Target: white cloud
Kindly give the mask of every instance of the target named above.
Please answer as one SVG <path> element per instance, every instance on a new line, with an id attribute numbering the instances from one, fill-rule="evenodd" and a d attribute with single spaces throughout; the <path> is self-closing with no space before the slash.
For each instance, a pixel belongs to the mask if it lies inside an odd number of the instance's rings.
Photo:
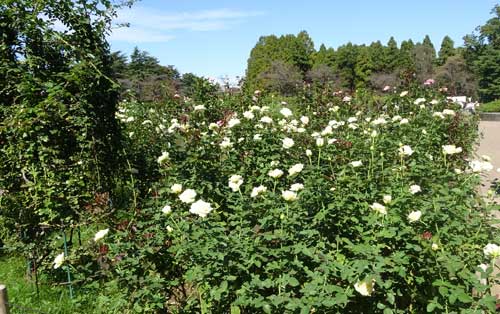
<path id="1" fill-rule="evenodd" d="M 170 40 L 175 37 L 170 32 L 177 31 L 212 31 L 226 29 L 243 22 L 248 18 L 262 15 L 265 13 L 258 11 L 242 11 L 230 9 L 217 9 L 192 12 L 185 12 L 171 13 L 158 11 L 151 8 L 139 7 L 133 7 L 130 9 L 125 9 L 118 12 L 117 23 L 128 23 L 131 27 L 114 29 L 110 39 L 116 41 L 137 42 L 160 42 Z"/>
<path id="2" fill-rule="evenodd" d="M 162 34 L 157 32 L 151 31 L 146 30 L 138 28 L 129 28 L 124 27 L 120 28 L 114 29 L 110 36 L 107 38 L 112 41 L 122 41 L 134 43 L 145 43 L 164 42 L 169 41 L 175 38 L 173 35 Z"/>

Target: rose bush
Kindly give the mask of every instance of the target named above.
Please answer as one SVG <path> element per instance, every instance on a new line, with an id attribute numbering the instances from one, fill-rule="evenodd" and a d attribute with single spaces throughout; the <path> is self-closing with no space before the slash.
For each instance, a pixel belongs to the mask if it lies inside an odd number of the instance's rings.
<path id="1" fill-rule="evenodd" d="M 109 274 L 128 290 L 135 311 L 158 311 L 167 308 L 172 312 L 233 313 L 425 313 L 480 313 L 494 310 L 495 298 L 489 295 L 489 287 L 494 281 L 491 245 L 483 252 L 488 244 L 498 243 L 498 232 L 489 225 L 490 214 L 475 192 L 480 172 L 488 170 L 487 161 L 472 158 L 477 136 L 476 117 L 459 112 L 440 95 L 428 88 L 400 92 L 374 102 L 365 94 L 350 98 L 336 97 L 304 105 L 297 99 L 286 103 L 257 94 L 253 100 L 227 98 L 202 104 L 187 100 L 168 106 L 127 103 L 127 116 L 121 117 L 131 142 L 148 162 L 145 171 L 157 171 L 153 180 L 142 178 L 149 195 L 120 220 L 110 221 L 111 232 L 107 237 Z M 200 104 L 211 109 L 197 110 Z"/>

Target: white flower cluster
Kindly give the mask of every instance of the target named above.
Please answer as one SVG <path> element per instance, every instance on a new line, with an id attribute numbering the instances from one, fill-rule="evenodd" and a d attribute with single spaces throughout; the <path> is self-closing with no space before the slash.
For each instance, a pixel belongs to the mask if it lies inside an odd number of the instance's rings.
<path id="1" fill-rule="evenodd" d="M 255 187 L 253 188 L 250 196 L 253 198 L 255 198 L 261 194 L 266 192 L 267 190 L 267 188 L 265 186 L 261 185 L 257 187 Z"/>
<path id="2" fill-rule="evenodd" d="M 365 280 L 356 282 L 354 285 L 355 290 L 363 296 L 371 296 L 374 290 L 374 288 L 375 280 L 373 279 L 370 280 L 366 279 Z"/>
<path id="3" fill-rule="evenodd" d="M 404 145 L 400 147 L 398 151 L 399 151 L 399 155 L 404 156 L 411 156 L 414 152 L 412 148 L 408 145 Z"/>
<path id="4" fill-rule="evenodd" d="M 278 169 L 272 169 L 274 170 L 270 170 L 268 173 L 269 176 L 276 179 L 281 177 L 284 173 L 282 170 Z"/>
<path id="5" fill-rule="evenodd" d="M 410 193 L 412 194 L 416 194 L 420 192 L 421 192 L 421 187 L 418 185 L 411 185 L 409 189 Z"/>
<path id="6" fill-rule="evenodd" d="M 421 211 L 413 211 L 408 214 L 408 219 L 410 223 L 416 222 L 416 221 L 420 220 L 422 213 Z"/>
<path id="7" fill-rule="evenodd" d="M 438 117 L 445 120 L 446 116 L 455 116 L 456 112 L 450 109 L 445 109 L 441 112 L 434 112 L 433 115 L 434 117 Z"/>
<path id="8" fill-rule="evenodd" d="M 495 244 L 489 243 L 484 247 L 483 251 L 485 256 L 488 258 L 494 259 L 500 257 L 500 246 L 499 246 Z"/>
<path id="9" fill-rule="evenodd" d="M 297 198 L 297 193 L 295 191 L 287 190 L 286 191 L 282 191 L 282 196 L 285 201 L 295 201 Z"/>
<path id="10" fill-rule="evenodd" d="M 229 178 L 229 182 L 228 184 L 232 191 L 235 192 L 239 191 L 240 190 L 240 186 L 242 185 L 244 181 L 241 175 L 233 175 Z"/>
<path id="11" fill-rule="evenodd" d="M 282 139 L 282 142 L 283 148 L 288 149 L 294 146 L 294 144 L 295 144 L 293 139 L 289 138 L 286 138 Z"/>
<path id="12" fill-rule="evenodd" d="M 443 154 L 448 155 L 457 154 L 462 152 L 462 148 L 461 147 L 457 147 L 454 145 L 443 145 L 442 148 Z"/>
<path id="13" fill-rule="evenodd" d="M 167 152 L 162 152 L 162 155 L 157 158 L 157 162 L 160 164 L 163 164 L 169 157 L 169 153 Z"/>
<path id="14" fill-rule="evenodd" d="M 469 162 L 469 165 L 473 173 L 486 172 L 490 171 L 493 169 L 493 165 L 488 161 L 484 160 L 473 160 Z"/>
<path id="15" fill-rule="evenodd" d="M 292 176 L 296 174 L 301 172 L 303 170 L 304 166 L 304 164 L 299 163 L 294 165 L 288 170 L 289 176 Z"/>
<path id="16" fill-rule="evenodd" d="M 375 202 L 371 205 L 370 204 L 371 209 L 383 215 L 385 215 L 387 214 L 387 210 L 385 206 L 379 203 Z"/>

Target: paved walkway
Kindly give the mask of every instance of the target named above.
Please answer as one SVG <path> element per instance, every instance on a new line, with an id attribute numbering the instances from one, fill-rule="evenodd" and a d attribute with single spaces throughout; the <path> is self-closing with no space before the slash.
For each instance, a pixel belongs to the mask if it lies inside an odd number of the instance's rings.
<path id="1" fill-rule="evenodd" d="M 483 185 L 480 190 L 484 196 L 490 188 L 492 182 L 500 177 L 500 173 L 496 171 L 500 166 L 500 121 L 481 121 L 479 127 L 482 137 L 477 152 L 479 156 L 484 155 L 491 157 L 491 162 L 495 168 L 483 176 Z M 500 202 L 500 197 L 497 197 L 495 201 Z"/>
<path id="2" fill-rule="evenodd" d="M 481 121 L 479 127 L 482 137 L 477 152 L 478 156 L 484 155 L 488 155 L 491 159 L 494 169 L 488 173 L 483 175 L 483 182 L 480 190 L 481 194 L 486 195 L 491 186 L 491 182 L 492 182 L 500 177 L 500 173 L 496 171 L 500 166 L 500 121 Z M 494 285 L 490 292 L 499 299 L 500 297 L 500 285 Z M 497 195 L 498 196 L 492 200 L 500 205 L 500 196 Z M 499 267 L 500 265 L 500 260 L 495 261 Z M 500 218 L 500 213 L 498 213 L 496 218 Z M 493 272 L 497 274 L 497 271 Z"/>

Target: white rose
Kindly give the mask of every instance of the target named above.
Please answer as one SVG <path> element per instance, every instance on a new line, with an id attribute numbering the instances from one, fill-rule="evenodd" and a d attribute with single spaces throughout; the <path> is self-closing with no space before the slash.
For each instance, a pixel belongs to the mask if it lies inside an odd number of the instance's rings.
<path id="1" fill-rule="evenodd" d="M 455 111 L 448 109 L 444 109 L 442 112 L 443 115 L 455 116 Z"/>
<path id="2" fill-rule="evenodd" d="M 229 181 L 228 186 L 233 190 L 231 191 L 235 192 L 239 191 L 240 187 L 243 183 L 244 181 L 241 175 L 232 175 L 229 179 Z"/>
<path id="3" fill-rule="evenodd" d="M 283 116 L 288 117 L 293 115 L 292 111 L 288 108 L 285 107 L 281 109 L 280 112 Z"/>
<path id="4" fill-rule="evenodd" d="M 289 138 L 286 138 L 282 139 L 283 148 L 288 149 L 294 146 L 294 142 L 293 139 Z"/>
<path id="5" fill-rule="evenodd" d="M 403 156 L 411 156 L 414 152 L 410 146 L 408 145 L 404 145 L 399 148 L 399 154 Z"/>
<path id="6" fill-rule="evenodd" d="M 189 212 L 193 214 L 195 214 L 203 218 L 207 216 L 213 209 L 211 206 L 211 204 L 206 202 L 202 200 L 199 200 L 192 204 L 191 205 Z"/>
<path id="7" fill-rule="evenodd" d="M 157 162 L 160 164 L 161 164 L 166 160 L 169 158 L 169 153 L 167 152 L 162 152 L 162 154 L 159 158 L 158 156 Z"/>
<path id="8" fill-rule="evenodd" d="M 281 177 L 283 175 L 283 171 L 279 169 L 272 169 L 274 170 L 270 170 L 268 173 L 269 176 L 276 179 Z"/>
<path id="9" fill-rule="evenodd" d="M 307 125 L 309 122 L 309 118 L 306 116 L 301 116 L 300 121 L 301 121 L 303 125 Z"/>
<path id="10" fill-rule="evenodd" d="M 411 194 L 415 194 L 421 192 L 421 187 L 418 185 L 411 185 L 409 189 L 409 190 Z"/>
<path id="11" fill-rule="evenodd" d="M 304 185 L 300 183 L 294 183 L 296 184 L 292 184 L 290 188 L 290 191 L 294 191 L 296 192 L 302 190 L 304 187 Z"/>
<path id="12" fill-rule="evenodd" d="M 329 126 L 326 126 L 324 130 L 321 133 L 322 137 L 323 136 L 329 135 L 334 133 L 333 132 L 332 126 L 328 125 Z"/>
<path id="13" fill-rule="evenodd" d="M 383 125 L 387 123 L 388 122 L 384 119 L 386 118 L 380 117 L 376 119 L 371 122 L 374 125 Z"/>
<path id="14" fill-rule="evenodd" d="M 229 120 L 227 125 L 229 129 L 230 128 L 231 128 L 235 126 L 240 124 L 241 122 L 240 120 L 236 118 L 233 118 Z"/>
<path id="15" fill-rule="evenodd" d="M 62 266 L 63 263 L 65 259 L 64 253 L 60 253 L 60 254 L 56 256 L 53 262 L 54 265 L 53 268 L 56 269 Z"/>
<path id="16" fill-rule="evenodd" d="M 94 241 L 96 242 L 100 240 L 106 236 L 109 231 L 109 227 L 108 229 L 99 230 L 95 235 L 94 237 Z"/>
<path id="17" fill-rule="evenodd" d="M 383 198 L 383 202 L 386 204 L 388 204 L 392 202 L 392 196 L 390 195 L 384 195 Z"/>
<path id="18" fill-rule="evenodd" d="M 288 170 L 289 176 L 292 176 L 302 171 L 304 167 L 304 165 L 299 163 L 294 165 Z"/>
<path id="19" fill-rule="evenodd" d="M 176 194 L 177 194 L 181 193 L 183 188 L 181 184 L 173 184 L 171 187 L 171 191 Z"/>
<path id="20" fill-rule="evenodd" d="M 287 201 L 295 201 L 297 199 L 297 195 L 296 192 L 287 190 L 288 191 L 282 191 L 282 197 Z"/>
<path id="21" fill-rule="evenodd" d="M 310 157 L 311 155 L 312 157 L 312 151 L 308 149 L 306 151 L 306 156 Z M 500 168 L 498 169 L 499 171 L 500 173 Z"/>
<path id="22" fill-rule="evenodd" d="M 358 167 L 362 166 L 362 161 L 353 161 L 349 164 L 353 167 Z"/>
<path id="23" fill-rule="evenodd" d="M 498 245 L 490 243 L 489 243 L 484 247 L 483 251 L 486 257 L 489 258 L 495 258 L 500 257 L 500 248 Z"/>
<path id="24" fill-rule="evenodd" d="M 319 147 L 325 146 L 324 145 L 325 142 L 323 138 L 319 137 L 316 139 L 316 145 Z"/>
<path id="25" fill-rule="evenodd" d="M 371 296 L 371 295 L 374 290 L 374 285 L 375 281 L 373 280 L 362 280 L 364 281 L 359 281 L 356 283 L 354 285 L 355 290 L 359 293 L 364 296 Z"/>
<path id="26" fill-rule="evenodd" d="M 424 98 L 417 98 L 414 102 L 415 105 L 418 105 L 422 103 L 423 101 L 424 103 L 426 99 Z"/>
<path id="27" fill-rule="evenodd" d="M 462 148 L 461 147 L 457 147 L 454 145 L 443 145 L 442 148 L 443 154 L 448 155 L 450 155 L 462 152 Z"/>
<path id="28" fill-rule="evenodd" d="M 412 211 L 412 212 L 408 214 L 408 219 L 410 223 L 411 223 L 415 222 L 419 220 L 422 214 L 421 211 Z"/>
<path id="29" fill-rule="evenodd" d="M 254 119 L 254 115 L 252 111 L 246 111 L 243 113 L 243 117 L 245 117 L 245 118 L 250 120 Z"/>
<path id="30" fill-rule="evenodd" d="M 269 116 L 265 116 L 261 118 L 260 121 L 260 122 L 269 124 L 273 122 L 272 118 L 268 117 Z"/>
<path id="31" fill-rule="evenodd" d="M 187 189 L 179 195 L 179 199 L 184 203 L 185 203 L 189 204 L 194 202 L 197 194 L 195 190 L 191 189 Z"/>
<path id="32" fill-rule="evenodd" d="M 224 149 L 229 148 L 230 148 L 234 145 L 233 144 L 229 138 L 225 137 L 224 137 L 222 142 L 220 143 L 220 147 Z"/>
<path id="33" fill-rule="evenodd" d="M 252 188 L 251 197 L 254 198 L 263 193 L 267 191 L 267 187 L 261 185 L 257 187 Z"/>
<path id="34" fill-rule="evenodd" d="M 379 213 L 384 215 L 387 214 L 387 211 L 385 206 L 379 203 L 376 202 L 369 206 L 373 209 L 373 210 Z"/>
<path id="35" fill-rule="evenodd" d="M 171 207 L 172 206 L 166 205 L 162 208 L 162 212 L 165 214 L 169 214 L 171 211 Z"/>

